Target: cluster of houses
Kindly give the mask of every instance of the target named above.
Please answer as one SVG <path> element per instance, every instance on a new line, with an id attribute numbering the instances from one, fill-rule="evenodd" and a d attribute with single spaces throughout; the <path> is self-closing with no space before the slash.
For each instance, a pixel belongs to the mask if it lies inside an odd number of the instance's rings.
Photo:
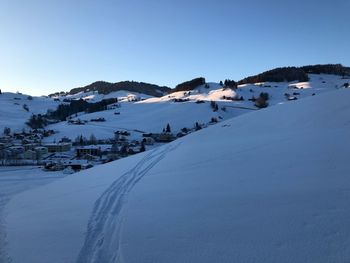
<path id="1" fill-rule="evenodd" d="M 94 137 L 94 141 L 85 139 L 83 136 L 79 136 L 73 141 L 65 136 L 58 142 L 47 143 L 43 142 L 43 138 L 52 135 L 55 131 L 40 130 L 36 130 L 28 132 L 12 133 L 7 133 L 0 138 L 0 165 L 7 166 L 32 165 L 42 165 L 46 171 L 56 171 L 61 170 L 69 172 L 73 172 L 89 168 L 95 165 L 108 162 L 144 151 L 148 148 L 157 143 L 167 143 L 172 141 L 179 137 L 182 137 L 194 131 L 205 127 L 196 123 L 195 127 L 191 129 L 184 128 L 176 135 L 164 129 L 162 133 L 143 133 L 141 140 L 130 140 L 130 132 L 124 130 L 114 132 L 114 138 L 106 140 L 98 140 Z"/>
<path id="2" fill-rule="evenodd" d="M 84 125 L 89 122 L 87 121 L 89 120 L 82 120 L 78 118 L 79 119 L 68 119 L 68 124 L 75 125 Z M 96 118 L 90 119 L 90 122 L 104 122 L 106 121 L 105 118 L 99 117 L 101 118 Z"/>
<path id="3" fill-rule="evenodd" d="M 170 142 L 176 138 L 170 133 L 156 134 L 144 134 L 143 138 L 139 141 L 135 140 L 129 140 L 130 133 L 126 131 L 115 131 L 113 139 L 107 140 L 101 144 L 100 139 L 94 143 L 83 141 L 83 143 L 78 141 L 72 142 L 69 138 L 65 137 L 58 142 L 44 143 L 43 138 L 55 133 L 52 131 L 36 130 L 34 131 L 9 134 L 0 137 L 0 165 L 8 166 L 25 165 L 43 165 L 45 169 L 49 171 L 68 170 L 75 171 L 88 168 L 94 165 L 104 163 L 128 156 L 145 150 L 146 145 L 152 145 L 156 142 Z"/>
<path id="4" fill-rule="evenodd" d="M 51 135 L 55 132 L 51 130 L 35 130 L 28 132 L 24 131 L 11 134 L 10 132 L 0 138 L 0 164 L 4 165 L 8 165 L 21 163 L 21 160 L 26 159 L 33 159 L 37 160 L 41 158 L 48 153 L 48 148 L 42 146 L 42 139 Z"/>
<path id="5" fill-rule="evenodd" d="M 84 125 L 88 122 L 87 120 L 73 119 L 69 119 L 68 122 L 68 124 L 77 125 Z"/>

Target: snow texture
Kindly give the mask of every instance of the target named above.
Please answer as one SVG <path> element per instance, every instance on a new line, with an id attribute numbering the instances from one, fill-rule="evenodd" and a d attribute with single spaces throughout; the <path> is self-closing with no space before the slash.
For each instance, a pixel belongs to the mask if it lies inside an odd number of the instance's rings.
<path id="1" fill-rule="evenodd" d="M 50 173 L 44 172 L 37 167 L 27 166 L 29 167 L 0 167 L 0 262 L 7 262 L 7 256 L 4 249 L 6 242 L 6 234 L 4 228 L 3 212 L 5 206 L 12 197 L 17 194 L 23 191 L 46 184 L 63 177 L 62 173 L 54 172 Z"/>

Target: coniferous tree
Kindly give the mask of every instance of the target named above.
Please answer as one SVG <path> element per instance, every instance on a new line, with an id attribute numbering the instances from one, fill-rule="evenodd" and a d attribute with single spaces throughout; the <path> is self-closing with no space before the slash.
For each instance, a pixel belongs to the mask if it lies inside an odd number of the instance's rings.
<path id="1" fill-rule="evenodd" d="M 9 127 L 5 127 L 3 132 L 5 136 L 6 134 L 6 136 L 10 135 L 11 131 L 11 129 Z"/>
<path id="2" fill-rule="evenodd" d="M 197 121 L 195 124 L 195 130 L 197 131 L 201 129 L 201 127 Z"/>
<path id="3" fill-rule="evenodd" d="M 141 143 L 140 152 L 144 152 L 146 150 L 145 147 L 145 143 L 142 141 Z"/>
<path id="4" fill-rule="evenodd" d="M 171 129 L 169 123 L 168 123 L 166 127 L 166 131 L 167 133 L 171 133 Z"/>
<path id="5" fill-rule="evenodd" d="M 90 144 L 96 145 L 97 144 L 97 140 L 94 134 L 91 134 L 90 137 L 90 141 L 89 139 Z"/>

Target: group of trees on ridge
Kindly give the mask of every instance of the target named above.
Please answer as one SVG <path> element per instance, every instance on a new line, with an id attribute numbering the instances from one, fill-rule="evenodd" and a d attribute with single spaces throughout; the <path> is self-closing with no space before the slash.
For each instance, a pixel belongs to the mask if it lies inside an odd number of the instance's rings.
<path id="1" fill-rule="evenodd" d="M 176 86 L 175 89 L 172 90 L 172 92 L 185 91 L 189 91 L 194 89 L 199 86 L 204 85 L 206 82 L 205 78 L 201 77 L 197 77 L 199 78 L 192 79 L 192 80 L 181 83 Z"/>
<path id="2" fill-rule="evenodd" d="M 107 109 L 107 105 L 112 104 L 118 102 L 118 98 L 112 98 L 108 99 L 104 99 L 98 102 L 94 103 L 90 103 L 86 101 L 81 99 L 79 100 L 73 100 L 71 101 L 67 104 L 60 104 L 55 111 L 48 111 L 47 116 L 50 119 L 58 120 L 62 121 L 66 120 L 66 118 L 73 114 L 75 114 L 79 112 L 83 112 L 90 113 L 101 111 Z"/>
<path id="3" fill-rule="evenodd" d="M 162 96 L 166 93 L 170 92 L 171 88 L 164 86 L 158 86 L 158 85 L 141 82 L 131 81 L 125 81 L 114 83 L 107 82 L 103 81 L 97 81 L 93 83 L 86 86 L 72 89 L 68 94 L 75 94 L 81 92 L 96 91 L 101 94 L 108 94 L 115 91 L 126 90 L 132 92 L 136 92 L 158 97 Z"/>
<path id="4" fill-rule="evenodd" d="M 243 79 L 238 82 L 238 84 L 249 84 L 261 82 L 269 82 L 298 81 L 303 82 L 309 80 L 308 74 L 330 74 L 344 76 L 350 76 L 350 67 L 345 67 L 340 64 L 325 64 L 323 65 L 311 65 L 299 67 L 282 67 L 271 70 L 252 76 Z"/>
<path id="5" fill-rule="evenodd" d="M 42 128 L 46 126 L 50 121 L 48 120 L 65 121 L 66 118 L 74 114 L 81 112 L 91 113 L 106 110 L 108 105 L 118 102 L 118 98 L 111 98 L 109 99 L 105 99 L 95 103 L 90 103 L 82 99 L 78 100 L 73 100 L 68 103 L 60 104 L 56 110 L 50 110 L 44 115 L 39 114 L 37 115 L 32 115 L 28 121 L 27 125 L 34 129 L 38 128 Z"/>
<path id="6" fill-rule="evenodd" d="M 278 68 L 264 72 L 260 74 L 253 76 L 248 77 L 243 79 L 238 82 L 240 84 L 247 84 L 251 83 L 268 82 L 298 81 L 302 82 L 310 80 L 308 76 L 305 72 L 305 71 L 299 68 L 295 67 L 285 67 L 283 68 Z"/>
<path id="7" fill-rule="evenodd" d="M 322 64 L 324 65 L 318 64 L 320 65 L 310 65 L 299 67 L 307 73 L 310 74 L 330 74 L 344 76 L 349 76 L 350 74 L 350 67 L 344 67 L 343 65 L 339 64 Z"/>

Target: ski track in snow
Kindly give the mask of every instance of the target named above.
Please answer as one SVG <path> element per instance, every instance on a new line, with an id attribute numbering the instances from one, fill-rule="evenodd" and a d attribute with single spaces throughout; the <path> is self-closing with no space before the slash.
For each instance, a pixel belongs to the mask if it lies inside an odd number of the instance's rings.
<path id="1" fill-rule="evenodd" d="M 83 246 L 78 255 L 77 263 L 102 262 L 121 262 L 121 257 L 119 249 L 120 235 L 122 220 L 121 211 L 129 193 L 140 179 L 144 176 L 171 151 L 177 148 L 179 144 L 175 145 L 170 145 L 161 150 L 157 148 L 153 150 L 149 153 L 130 170 L 125 173 L 115 181 L 111 185 L 101 196 L 95 203 L 88 225 L 87 232 Z"/>

